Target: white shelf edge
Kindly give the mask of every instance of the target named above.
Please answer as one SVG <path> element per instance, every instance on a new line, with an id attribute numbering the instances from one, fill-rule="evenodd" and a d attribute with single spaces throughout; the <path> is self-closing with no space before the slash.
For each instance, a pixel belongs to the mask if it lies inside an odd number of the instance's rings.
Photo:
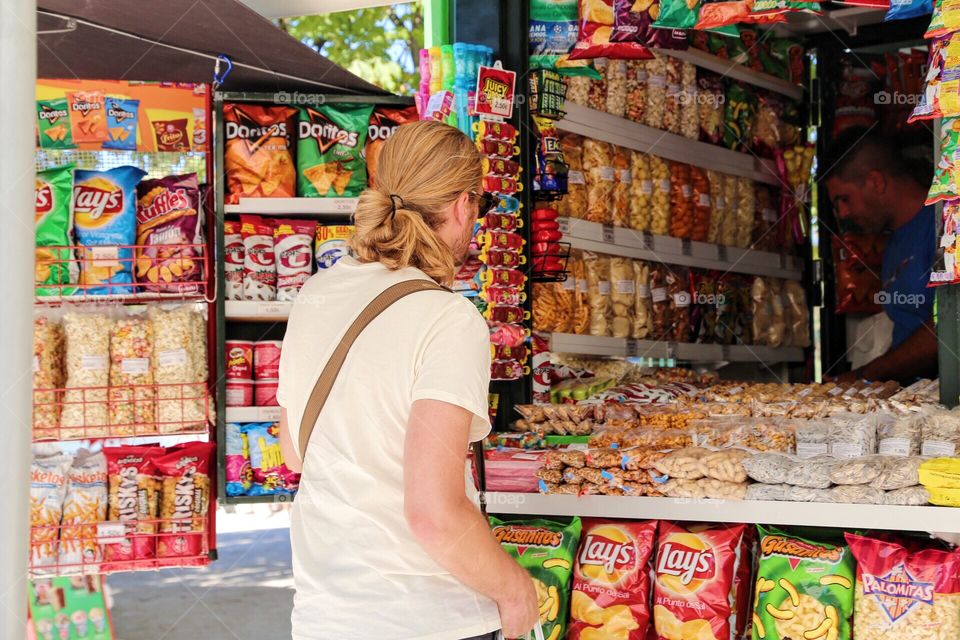
<path id="1" fill-rule="evenodd" d="M 488 513 L 504 515 L 515 514 L 529 515 L 599 517 L 634 519 L 656 519 L 703 522 L 735 522 L 789 526 L 809 526 L 851 529 L 879 529 L 952 533 L 960 533 L 960 512 L 957 508 L 928 506 L 903 506 L 757 501 L 692 500 L 686 499 L 609 496 L 578 496 L 488 492 L 484 495 Z"/>
<path id="2" fill-rule="evenodd" d="M 717 73 L 729 78 L 741 81 L 754 86 L 776 92 L 797 101 L 803 99 L 803 88 L 788 81 L 764 72 L 759 72 L 743 65 L 694 48 L 684 50 L 676 50 L 654 49 L 657 54 L 667 55 Z"/>
<path id="3" fill-rule="evenodd" d="M 550 350 L 555 352 L 604 357 L 634 357 L 660 359 L 671 359 L 695 362 L 749 362 L 764 363 L 801 362 L 805 359 L 803 349 L 796 347 L 776 347 L 737 345 L 724 345 L 643 340 L 639 340 L 561 333 L 551 333 L 550 338 Z"/>
<path id="4" fill-rule="evenodd" d="M 274 322 L 286 321 L 289 317 L 293 302 L 240 301 L 225 301 L 225 319 L 229 321 Z"/>
<path id="5" fill-rule="evenodd" d="M 802 279 L 803 267 L 791 256 L 784 257 L 774 253 L 739 249 L 698 242 L 689 242 L 690 253 L 683 253 L 681 240 L 666 236 L 654 236 L 623 227 L 612 228 L 614 243 L 605 242 L 604 225 L 575 218 L 560 218 L 561 228 L 564 232 L 564 240 L 570 243 L 572 248 L 589 251 L 683 266 L 797 280 Z M 727 253 L 727 260 L 719 260 L 722 253 Z M 608 228 L 606 236 L 611 232 Z"/>
<path id="6" fill-rule="evenodd" d="M 720 146 L 702 142 L 657 129 L 603 112 L 567 102 L 565 118 L 557 122 L 558 129 L 661 157 L 673 161 L 685 163 L 731 175 L 741 176 L 776 186 L 782 186 L 780 179 L 773 172 L 767 163 L 751 154 L 734 151 Z"/>
<path id="7" fill-rule="evenodd" d="M 225 412 L 225 417 L 227 422 L 241 423 L 256 422 L 275 422 L 280 420 L 280 406 L 273 407 L 226 407 Z"/>
<path id="8" fill-rule="evenodd" d="M 240 198 L 240 204 L 228 204 L 223 207 L 227 214 L 236 214 L 241 213 L 252 214 L 299 216 L 329 216 L 341 219 L 351 215 L 355 211 L 359 198 Z"/>

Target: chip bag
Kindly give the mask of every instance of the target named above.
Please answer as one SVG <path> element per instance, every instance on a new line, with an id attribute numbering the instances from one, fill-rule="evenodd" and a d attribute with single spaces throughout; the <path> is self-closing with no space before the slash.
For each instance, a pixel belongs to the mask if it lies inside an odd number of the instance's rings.
<path id="1" fill-rule="evenodd" d="M 274 423 L 254 423 L 245 425 L 241 428 L 247 439 L 252 473 L 252 485 L 247 494 L 255 496 L 264 495 L 278 495 L 295 493 L 299 485 L 300 474 L 293 472 L 286 466 L 280 446 L 278 425 Z"/>
<path id="2" fill-rule="evenodd" d="M 581 522 L 576 516 L 567 525 L 544 519 L 502 521 L 495 517 L 490 517 L 493 533 L 506 552 L 531 574 L 538 598 L 538 605 L 544 637 L 548 640 L 557 640 L 565 637 L 565 623 L 568 613 L 568 600 L 574 560 L 580 538 Z"/>
<path id="3" fill-rule="evenodd" d="M 42 567 L 53 567 L 57 564 L 59 531 L 68 481 L 67 475 L 73 461 L 68 454 L 44 457 L 35 457 L 31 465 L 30 498 L 30 566 L 35 571 Z"/>
<path id="4" fill-rule="evenodd" d="M 845 537 L 857 564 L 855 591 L 855 613 L 854 623 L 857 640 L 907 640 L 953 640 L 960 637 L 960 550 L 946 551 L 940 549 L 928 548 L 913 552 L 894 542 L 845 533 Z"/>
<path id="5" fill-rule="evenodd" d="M 367 141 L 362 154 L 366 162 L 369 186 L 373 187 L 375 183 L 375 177 L 379 152 L 383 144 L 394 132 L 398 126 L 418 120 L 418 114 L 415 105 L 404 108 L 398 108 L 376 107 L 371 115 L 368 128 Z"/>
<path id="6" fill-rule="evenodd" d="M 779 530 L 758 525 L 759 535 L 759 565 L 753 601 L 753 640 L 784 640 L 802 638 L 806 640 L 851 640 L 850 618 L 853 607 L 853 585 L 855 561 L 848 548 L 842 544 L 802 538 Z"/>
<path id="7" fill-rule="evenodd" d="M 138 185 L 137 220 L 136 280 L 149 291 L 174 292 L 185 292 L 197 289 L 197 284 L 202 278 L 203 255 L 200 214 L 200 193 L 196 173 L 144 181 Z"/>
<path id="8" fill-rule="evenodd" d="M 949 200 L 960 197 L 960 188 L 958 188 L 958 174 L 960 174 L 960 117 L 942 118 L 940 132 L 940 157 L 935 168 L 934 178 L 926 200 L 925 204 L 933 204 L 942 200 Z"/>
<path id="9" fill-rule="evenodd" d="M 299 108 L 297 152 L 297 181 L 298 195 L 302 197 L 357 197 L 367 185 L 367 174 L 362 152 L 366 142 L 370 118 L 373 111 L 373 105 L 351 105 L 339 104 L 314 107 Z"/>
<path id="10" fill-rule="evenodd" d="M 80 283 L 85 294 L 119 294 L 128 295 L 133 293 L 132 248 L 136 240 L 136 186 L 146 173 L 136 167 L 124 166 L 104 171 L 76 170 L 74 175 L 73 207 L 76 241 L 81 246 Z"/>
<path id="11" fill-rule="evenodd" d="M 69 106 L 68 101 L 64 98 L 51 100 L 37 100 L 36 104 L 40 147 L 44 149 L 71 149 L 75 147 L 72 135 Z"/>
<path id="12" fill-rule="evenodd" d="M 109 498 L 108 520 L 125 523 L 124 540 L 104 545 L 104 571 L 120 571 L 133 569 L 135 560 L 155 559 L 159 490 L 155 458 L 162 454 L 164 450 L 154 446 L 121 446 L 104 448 L 103 452 L 106 457 Z"/>
<path id="13" fill-rule="evenodd" d="M 657 521 L 635 522 L 595 520 L 584 520 L 581 542 L 574 569 L 574 580 L 570 606 L 571 614 L 567 640 L 641 640 L 645 639 L 650 617 L 649 602 L 650 589 L 649 562 L 656 541 Z"/>
<path id="14" fill-rule="evenodd" d="M 52 247 L 70 247 L 73 243 L 73 222 L 71 212 L 74 172 L 74 165 L 66 165 L 37 172 L 35 196 L 35 281 L 37 285 L 51 285 L 36 288 L 36 295 L 70 295 L 75 289 L 61 286 L 77 282 L 78 266 L 74 259 L 73 249 Z"/>
<path id="15" fill-rule="evenodd" d="M 235 496 L 246 495 L 253 486 L 253 475 L 250 458 L 249 441 L 240 424 L 234 423 L 227 423 L 225 430 L 225 491 L 227 496 Z"/>
<path id="16" fill-rule="evenodd" d="M 314 238 L 317 225 L 316 221 L 299 219 L 276 219 L 274 230 L 274 249 L 277 280 L 277 301 L 293 301 L 304 284 L 313 272 L 314 250 Z"/>
<path id="17" fill-rule="evenodd" d="M 241 197 L 294 197 L 296 193 L 296 174 L 292 150 L 296 110 L 289 107 L 226 103 L 224 107 L 225 133 L 225 150 L 224 157 L 227 174 L 226 204 L 238 204 Z"/>
<path id="18" fill-rule="evenodd" d="M 317 269 L 320 270 L 332 267 L 339 259 L 350 254 L 348 239 L 353 235 L 355 227 L 351 225 L 319 225 L 316 229 L 316 242 L 315 253 Z"/>
<path id="19" fill-rule="evenodd" d="M 102 142 L 107 140 L 105 100 L 102 91 L 76 91 L 67 93 L 66 97 L 69 107 L 73 141 L 77 143 L 92 142 Z"/>
<path id="20" fill-rule="evenodd" d="M 746 528 L 743 524 L 715 526 L 697 525 L 689 528 L 669 522 L 661 522 L 656 551 L 653 618 L 657 640 L 726 640 L 732 637 L 731 630 L 736 627 L 735 608 L 735 583 L 739 564 L 748 560 L 740 556 Z"/>
<path id="21" fill-rule="evenodd" d="M 107 518 L 107 475 L 106 460 L 102 452 L 93 454 L 81 449 L 68 472 L 67 492 L 64 501 L 60 532 L 59 567 L 63 574 L 78 573 L 82 570 L 88 571 L 102 561 L 102 550 L 98 540 L 98 524 Z"/>
<path id="22" fill-rule="evenodd" d="M 571 60 L 593 59 L 603 57 L 614 59 L 649 59 L 655 56 L 640 42 L 611 42 L 616 21 L 614 9 L 614 0 L 579 0 L 579 15 L 580 25 L 578 39 L 570 55 Z"/>
<path id="23" fill-rule="evenodd" d="M 154 133 L 156 144 L 156 150 L 160 152 L 190 152 L 190 142 L 189 121 L 188 117 L 169 120 L 150 120 L 150 126 Z"/>
<path id="24" fill-rule="evenodd" d="M 699 8 L 701 0 L 661 0 L 659 15 L 656 19 L 653 26 L 661 28 L 684 29 L 693 29 L 697 24 Z"/>
<path id="25" fill-rule="evenodd" d="M 580 75 L 594 77 L 598 75 L 587 60 L 570 60 L 569 53 L 577 41 L 579 29 L 577 0 L 532 0 L 530 6 L 530 24 L 528 38 L 531 69 L 553 69 L 564 75 Z"/>
<path id="26" fill-rule="evenodd" d="M 931 14 L 933 10 L 933 0 L 891 0 L 889 8 L 883 21 L 900 20 L 919 17 Z"/>
<path id="27" fill-rule="evenodd" d="M 190 442 L 171 449 L 156 458 L 155 463 L 161 479 L 159 535 L 157 539 L 157 559 L 170 558 L 176 558 L 173 564 L 184 566 L 206 564 L 200 557 L 206 548 L 204 539 L 209 533 L 207 526 L 211 490 L 210 465 L 215 447 L 214 443 Z"/>
<path id="28" fill-rule="evenodd" d="M 102 145 L 104 149 L 137 150 L 137 139 L 139 100 L 108 97 L 106 103 L 107 140 Z"/>

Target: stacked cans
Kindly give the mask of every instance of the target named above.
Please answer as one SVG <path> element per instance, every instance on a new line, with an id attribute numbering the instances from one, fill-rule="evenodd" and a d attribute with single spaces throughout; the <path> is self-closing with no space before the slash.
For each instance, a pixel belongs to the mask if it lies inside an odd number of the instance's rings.
<path id="1" fill-rule="evenodd" d="M 278 405 L 276 397 L 282 341 L 270 340 L 257 341 L 235 340 L 227 340 L 225 344 L 226 350 L 226 406 L 274 406 Z"/>

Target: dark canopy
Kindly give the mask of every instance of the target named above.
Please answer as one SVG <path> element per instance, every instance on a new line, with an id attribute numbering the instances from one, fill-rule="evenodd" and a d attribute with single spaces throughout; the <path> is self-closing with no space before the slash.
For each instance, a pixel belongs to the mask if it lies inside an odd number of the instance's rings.
<path id="1" fill-rule="evenodd" d="M 318 93 L 354 93 L 384 95 L 385 91 L 356 77 L 282 31 L 262 16 L 236 0 L 164 0 L 160 2 L 144 2 L 140 0 L 38 0 L 38 77 L 133 80 L 159 80 L 181 82 L 209 82 L 213 79 L 214 59 L 219 55 L 227 55 L 235 66 L 221 89 L 270 92 L 280 89 L 308 91 Z M 76 19 L 76 28 L 59 33 L 50 32 L 69 29 L 66 18 Z"/>

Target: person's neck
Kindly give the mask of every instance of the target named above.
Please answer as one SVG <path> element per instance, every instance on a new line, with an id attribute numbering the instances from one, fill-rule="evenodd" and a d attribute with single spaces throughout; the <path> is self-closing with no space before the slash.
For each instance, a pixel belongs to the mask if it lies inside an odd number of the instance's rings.
<path id="1" fill-rule="evenodd" d="M 892 208 L 891 206 L 892 215 L 890 221 L 890 227 L 893 231 L 909 223 L 917 214 L 923 206 L 927 195 L 927 190 L 922 186 L 911 180 L 898 180 L 894 186 Z"/>

